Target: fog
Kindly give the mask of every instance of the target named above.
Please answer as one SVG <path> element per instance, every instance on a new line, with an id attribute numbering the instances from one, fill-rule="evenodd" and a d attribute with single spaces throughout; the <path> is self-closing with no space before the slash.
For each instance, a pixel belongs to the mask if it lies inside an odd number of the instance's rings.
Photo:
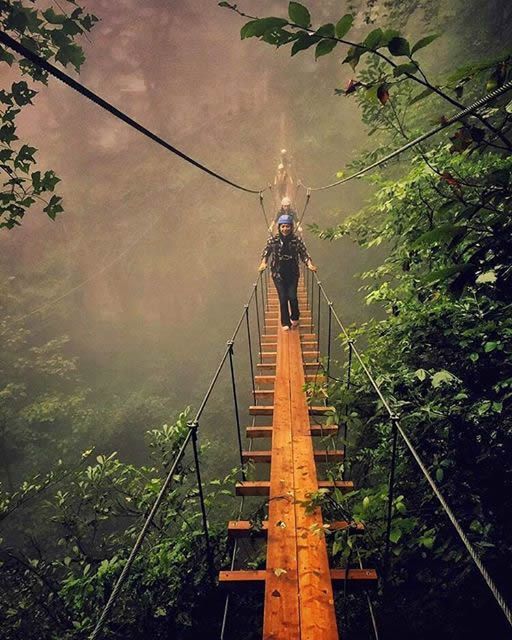
<path id="1" fill-rule="evenodd" d="M 98 397 L 156 393 L 169 399 L 170 412 L 199 402 L 254 281 L 266 232 L 257 196 L 237 191 L 183 162 L 53 78 L 19 118 L 19 137 L 38 147 L 40 168 L 53 168 L 62 180 L 57 189 L 64 197 L 65 212 L 53 223 L 36 207 L 17 230 L 1 234 L 1 270 L 13 292 L 21 298 L 27 326 L 43 339 L 62 334 L 70 335 L 69 351 L 80 358 L 80 366 Z M 212 1 L 134 0 L 92 0 L 85 5 L 102 20 L 83 43 L 86 59 L 79 77 L 81 82 L 156 133 L 209 167 L 244 185 L 260 190 L 272 180 L 282 146 L 293 156 L 296 173 L 307 186 L 328 183 L 369 144 L 355 101 L 334 95 L 334 88 L 345 85 L 351 74 L 336 54 L 315 61 L 312 51 L 292 58 L 286 48 L 277 50 L 255 40 L 240 41 L 239 30 L 244 20 Z M 345 240 L 329 244 L 306 233 L 306 241 L 329 294 L 348 323 L 365 319 L 369 313 L 355 276 L 376 259 Z M 313 194 L 305 222 L 332 225 L 362 207 L 371 190 L 363 182 L 351 182 L 345 186 Z M 259 15 L 284 14 L 289 3 L 247 0 L 242 9 Z M 318 22 L 335 19 L 344 11 L 343 2 L 310 2 Z M 266 194 L 265 201 L 269 216 L 274 214 L 272 199 Z M 357 35 L 369 29 L 359 18 Z M 154 425 L 139 424 L 138 434 Z"/>

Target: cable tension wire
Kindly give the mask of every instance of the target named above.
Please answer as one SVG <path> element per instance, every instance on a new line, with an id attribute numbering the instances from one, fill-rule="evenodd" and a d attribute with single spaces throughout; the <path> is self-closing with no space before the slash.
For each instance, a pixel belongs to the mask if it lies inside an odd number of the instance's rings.
<path id="1" fill-rule="evenodd" d="M 117 108 L 37 54 L 31 51 L 2 31 L 0 31 L 0 42 L 26 58 L 31 62 L 73 89 L 99 106 L 158 144 L 179 157 L 213 177 L 237 189 L 248 193 L 259 194 L 265 191 L 269 188 L 259 189 L 251 189 L 229 179 L 204 165 L 186 154 Z"/>

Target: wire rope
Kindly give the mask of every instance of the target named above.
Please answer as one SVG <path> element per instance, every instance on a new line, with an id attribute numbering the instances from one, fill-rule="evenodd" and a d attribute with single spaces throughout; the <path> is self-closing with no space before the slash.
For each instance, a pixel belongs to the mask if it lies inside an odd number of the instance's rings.
<path id="1" fill-rule="evenodd" d="M 12 49 L 74 90 L 142 134 L 167 150 L 211 176 L 239 190 L 253 194 L 259 194 L 269 188 L 253 189 L 242 185 L 222 175 L 191 157 L 147 128 L 67 74 L 2 31 L 0 31 L 0 42 Z"/>

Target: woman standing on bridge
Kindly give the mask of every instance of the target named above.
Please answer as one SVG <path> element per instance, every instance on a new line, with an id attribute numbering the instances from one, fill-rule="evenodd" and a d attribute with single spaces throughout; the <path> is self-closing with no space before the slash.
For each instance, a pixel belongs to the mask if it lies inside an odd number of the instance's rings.
<path id="1" fill-rule="evenodd" d="M 298 304 L 297 289 L 299 278 L 299 259 L 303 261 L 311 271 L 317 271 L 317 267 L 313 264 L 302 239 L 295 235 L 293 216 L 285 214 L 280 216 L 277 222 L 278 226 L 278 233 L 269 239 L 262 254 L 262 260 L 258 270 L 265 271 L 269 258 L 272 278 L 279 296 L 281 325 L 284 331 L 298 325 L 300 313 Z"/>

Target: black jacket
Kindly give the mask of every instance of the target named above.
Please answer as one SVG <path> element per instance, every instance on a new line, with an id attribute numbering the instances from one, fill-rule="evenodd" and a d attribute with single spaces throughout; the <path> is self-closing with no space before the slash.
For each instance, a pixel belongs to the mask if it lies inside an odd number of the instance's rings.
<path id="1" fill-rule="evenodd" d="M 299 259 L 306 263 L 311 259 L 308 253 L 305 245 L 301 238 L 293 234 L 286 238 L 280 234 L 277 234 L 268 239 L 267 243 L 262 253 L 262 260 L 270 261 L 270 268 L 272 277 L 278 279 L 287 279 L 299 276 Z"/>

